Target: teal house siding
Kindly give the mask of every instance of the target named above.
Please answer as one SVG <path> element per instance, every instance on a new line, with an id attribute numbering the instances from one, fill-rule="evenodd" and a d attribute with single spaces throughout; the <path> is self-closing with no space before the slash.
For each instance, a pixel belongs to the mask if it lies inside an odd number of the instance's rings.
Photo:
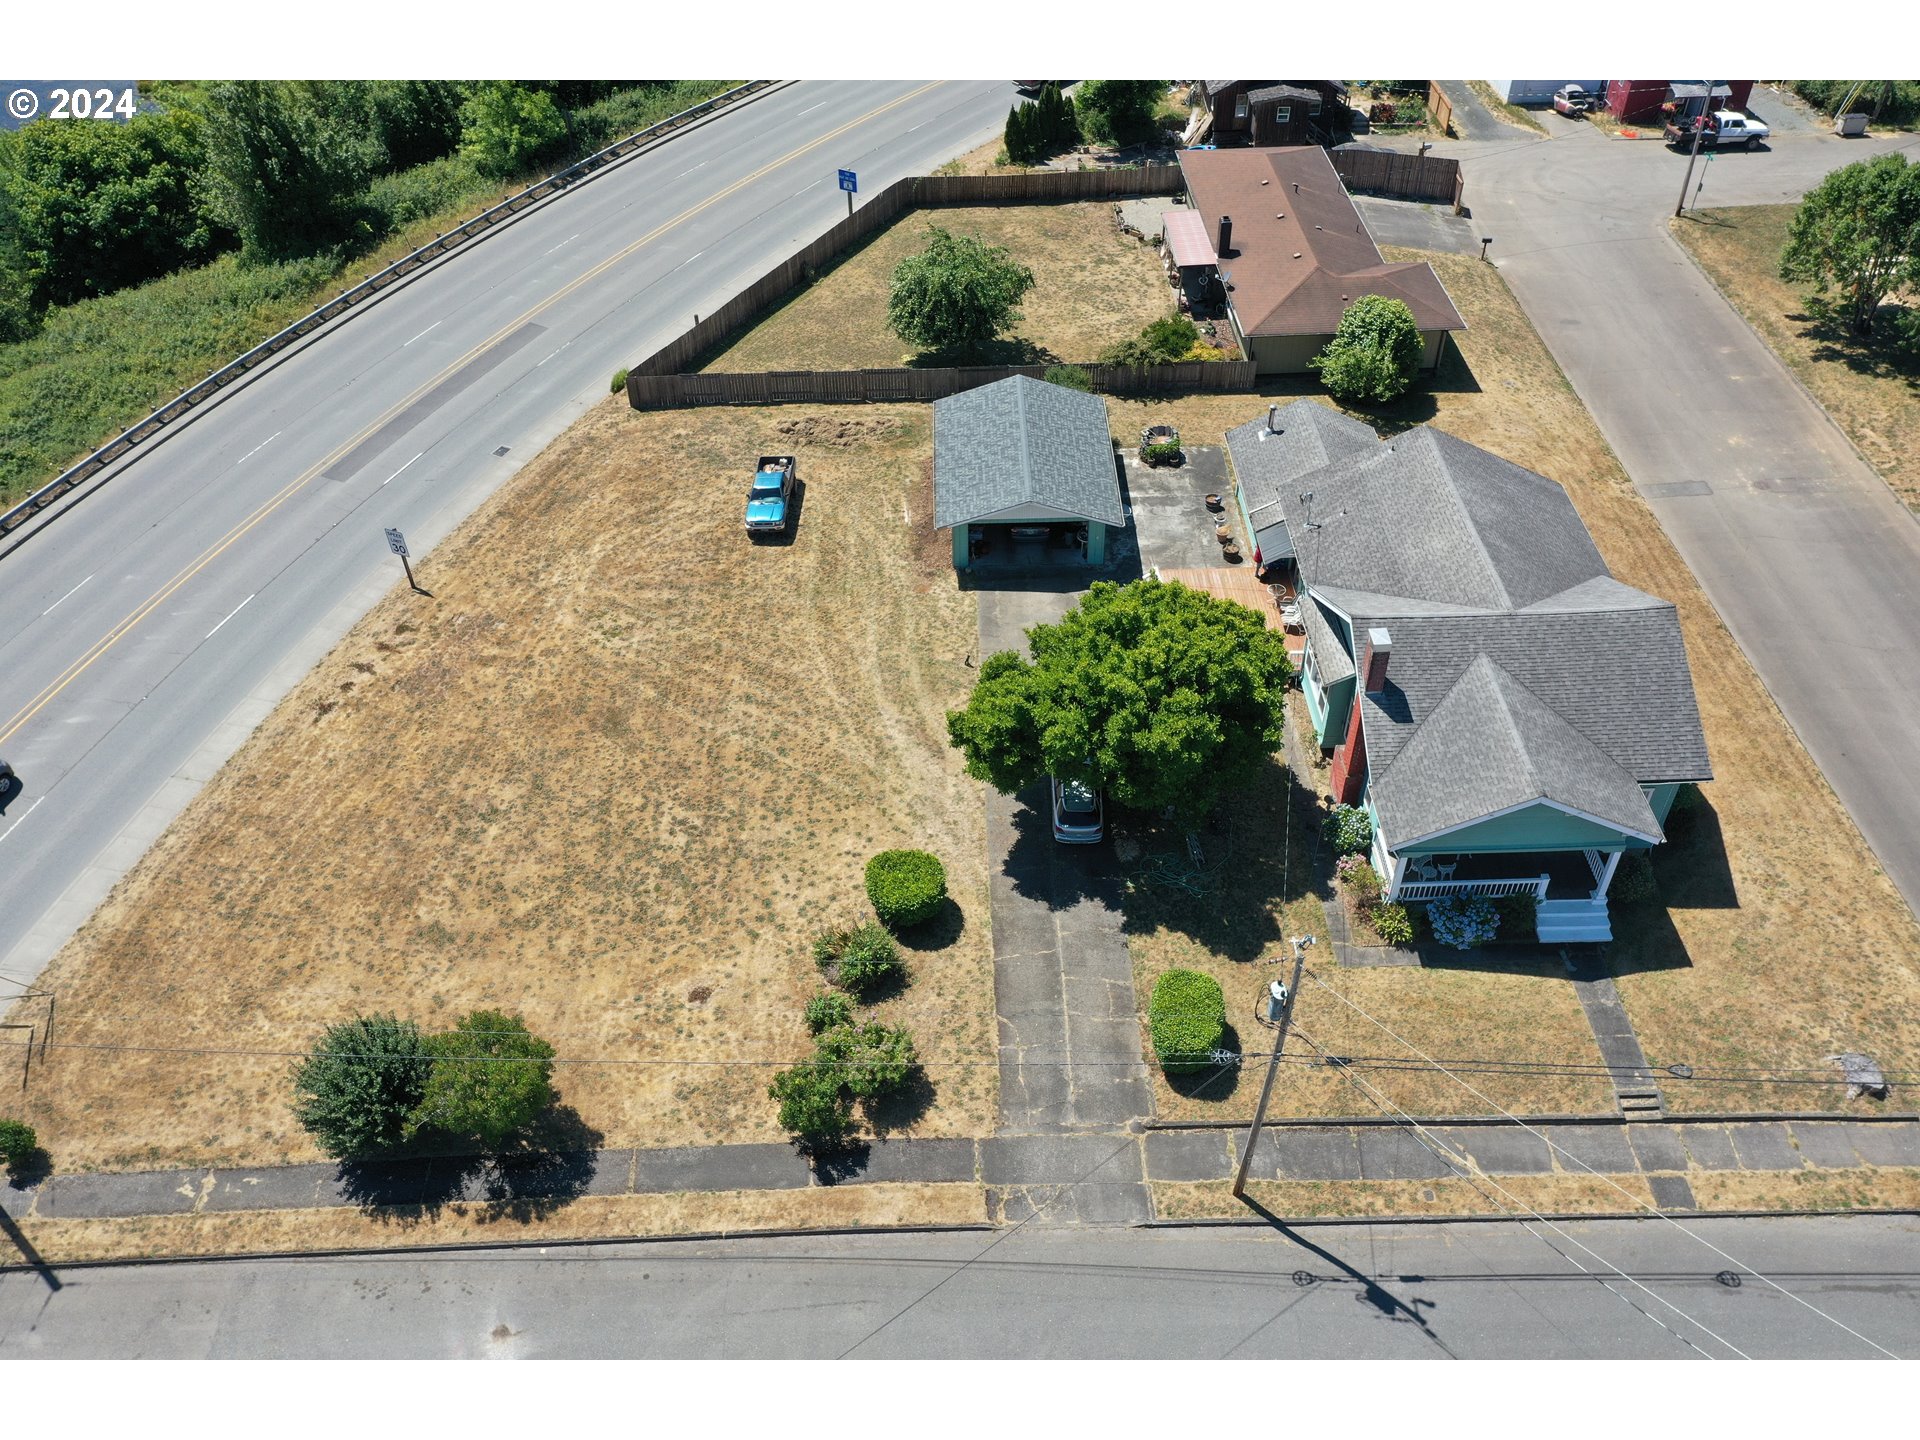
<path id="1" fill-rule="evenodd" d="M 1665 827 L 1671 809 L 1680 789 L 1680 783 L 1676 782 L 1649 786 L 1643 786 L 1648 799 L 1649 805 L 1660 824 Z"/>
<path id="2" fill-rule="evenodd" d="M 1315 733 L 1322 748 L 1333 748 L 1343 740 L 1356 687 L 1356 677 L 1348 676 L 1323 689 L 1312 665 L 1312 650 L 1308 650 L 1302 690 Z"/>
<path id="3" fill-rule="evenodd" d="M 1605 850 L 1650 849 L 1648 842 L 1630 837 L 1612 828 L 1568 814 L 1548 805 L 1533 805 L 1509 814 L 1494 817 L 1419 843 L 1395 846 L 1400 855 L 1476 853 L 1507 853 L 1586 849 Z"/>

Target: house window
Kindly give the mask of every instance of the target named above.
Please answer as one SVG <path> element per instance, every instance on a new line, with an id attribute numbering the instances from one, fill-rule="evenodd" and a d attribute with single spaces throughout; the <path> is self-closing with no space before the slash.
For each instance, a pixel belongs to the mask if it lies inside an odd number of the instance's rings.
<path id="1" fill-rule="evenodd" d="M 1248 114 L 1248 100 L 1246 94 L 1242 92 L 1236 96 L 1234 114 L 1234 118 L 1238 121 L 1244 121 Z"/>
<path id="2" fill-rule="evenodd" d="M 1291 106 L 1276 106 L 1274 113 L 1275 124 L 1283 126 L 1289 124 L 1291 116 Z"/>
<path id="3" fill-rule="evenodd" d="M 1321 113 L 1322 103 L 1322 98 L 1316 97 L 1309 103 L 1309 116 L 1316 116 Z"/>

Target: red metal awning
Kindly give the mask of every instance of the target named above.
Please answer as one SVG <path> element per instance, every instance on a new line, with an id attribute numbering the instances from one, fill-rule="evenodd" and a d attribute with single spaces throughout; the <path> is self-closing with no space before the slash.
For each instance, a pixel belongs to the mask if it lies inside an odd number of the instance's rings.
<path id="1" fill-rule="evenodd" d="M 1181 268 L 1216 265 L 1219 259 L 1207 234 L 1205 222 L 1197 211 L 1189 208 L 1178 208 L 1163 212 L 1163 237 L 1176 265 Z"/>

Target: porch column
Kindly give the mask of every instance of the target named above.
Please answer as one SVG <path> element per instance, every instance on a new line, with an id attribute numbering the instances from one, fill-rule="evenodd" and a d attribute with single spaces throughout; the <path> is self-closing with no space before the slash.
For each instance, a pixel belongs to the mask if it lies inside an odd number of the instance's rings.
<path id="1" fill-rule="evenodd" d="M 1107 526 L 1097 521 L 1088 521 L 1087 561 L 1090 566 L 1099 566 L 1104 564 L 1107 532 Z"/>
<path id="2" fill-rule="evenodd" d="M 1385 858 L 1387 862 L 1387 888 L 1384 900 L 1390 903 L 1398 902 L 1406 867 L 1404 860 L 1391 852 L 1385 852 Z"/>
<path id="3" fill-rule="evenodd" d="M 1617 850 L 1609 853 L 1597 886 L 1589 898 L 1597 901 L 1605 899 L 1610 882 L 1623 852 Z"/>
<path id="4" fill-rule="evenodd" d="M 953 563 L 955 570 L 963 570 L 969 567 L 970 562 L 969 543 L 970 525 L 962 523 L 954 526 L 951 530 Z"/>

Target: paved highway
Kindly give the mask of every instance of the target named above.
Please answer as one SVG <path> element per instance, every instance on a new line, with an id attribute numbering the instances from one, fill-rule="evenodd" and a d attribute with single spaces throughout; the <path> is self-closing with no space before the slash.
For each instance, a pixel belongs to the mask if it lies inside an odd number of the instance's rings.
<path id="1" fill-rule="evenodd" d="M 1908 1216 L 1836 1219 L 1688 1219 L 1688 1232 L 1662 1221 L 1432 1226 L 1376 1223 L 1298 1229 L 1073 1230 L 669 1242 L 429 1255 L 127 1267 L 0 1275 L 0 1357 L 332 1357 L 1091 1358 L 1882 1358 L 1920 1353 L 1915 1222 Z M 1734 1264 L 1705 1241 L 1752 1267 L 1734 1288 L 1714 1278 Z"/>
<path id="2" fill-rule="evenodd" d="M 678 136 L 533 211 L 339 323 L 96 485 L 85 500 L 0 559 L 0 751 L 21 777 L 0 818 L 0 976 L 29 981 L 280 696 L 400 577 L 381 530 L 402 527 L 419 556 L 606 391 L 611 372 L 653 350 L 845 214 L 835 169 L 855 168 L 869 193 L 997 134 L 1014 93 L 1009 82 L 799 82 Z"/>

